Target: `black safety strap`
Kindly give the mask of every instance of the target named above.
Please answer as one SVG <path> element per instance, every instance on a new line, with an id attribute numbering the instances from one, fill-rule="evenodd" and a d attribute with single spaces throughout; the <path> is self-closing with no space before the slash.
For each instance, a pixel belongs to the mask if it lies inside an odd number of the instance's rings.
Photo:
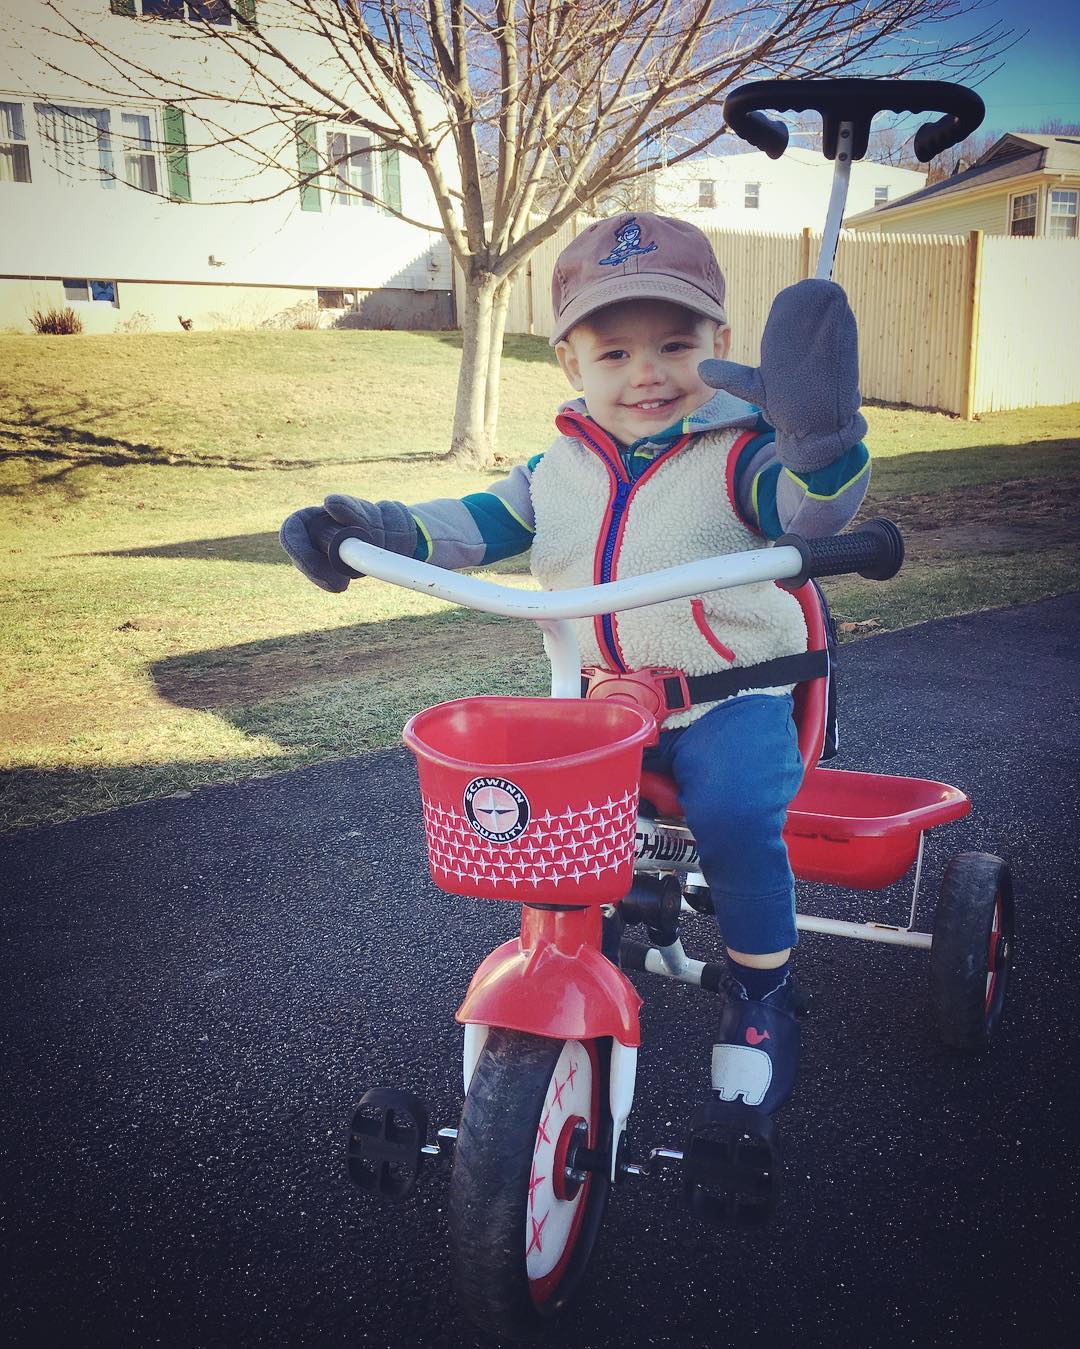
<path id="1" fill-rule="evenodd" d="M 827 650 L 821 649 L 781 657 L 741 668 L 727 670 L 701 676 L 686 676 L 685 683 L 690 703 L 685 702 L 683 694 L 683 677 L 666 678 L 661 681 L 669 714 L 699 703 L 723 699 L 745 691 L 803 682 L 826 677 L 829 672 L 829 655 Z M 588 698 L 591 679 L 583 673 L 581 681 L 581 697 Z"/>
<path id="2" fill-rule="evenodd" d="M 777 658 L 741 668 L 736 668 L 700 676 L 687 676 L 687 683 L 693 704 L 721 699 L 749 690 L 803 682 L 824 677 L 829 673 L 828 651 L 815 650 Z"/>

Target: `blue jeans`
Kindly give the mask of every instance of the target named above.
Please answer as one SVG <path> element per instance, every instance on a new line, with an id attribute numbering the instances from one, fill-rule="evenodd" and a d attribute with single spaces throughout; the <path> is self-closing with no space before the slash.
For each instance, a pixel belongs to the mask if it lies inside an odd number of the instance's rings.
<path id="1" fill-rule="evenodd" d="M 686 727 L 661 733 L 659 744 L 645 751 L 644 768 L 673 776 L 688 826 L 697 840 L 702 870 L 713 897 L 717 918 L 727 947 L 748 954 L 768 954 L 796 945 L 794 882 L 782 833 L 788 808 L 802 781 L 802 767 L 790 695 L 747 694 L 725 701 Z"/>

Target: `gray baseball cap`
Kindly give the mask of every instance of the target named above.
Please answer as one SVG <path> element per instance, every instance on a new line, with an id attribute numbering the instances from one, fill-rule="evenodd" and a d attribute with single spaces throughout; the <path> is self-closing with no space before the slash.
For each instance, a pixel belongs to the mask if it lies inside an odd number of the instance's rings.
<path id="1" fill-rule="evenodd" d="M 575 325 L 599 309 L 623 300 L 656 299 L 680 305 L 726 325 L 725 280 L 708 237 L 697 227 L 684 221 L 647 212 L 625 213 L 594 222 L 563 250 L 556 262 L 552 280 L 552 302 L 555 324 L 552 346 L 564 338 Z"/>

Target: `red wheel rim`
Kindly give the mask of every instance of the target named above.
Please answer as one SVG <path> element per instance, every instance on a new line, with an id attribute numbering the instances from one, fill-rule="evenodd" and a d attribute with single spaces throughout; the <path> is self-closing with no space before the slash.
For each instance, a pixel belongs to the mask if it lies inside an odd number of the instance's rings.
<path id="1" fill-rule="evenodd" d="M 571 1264 L 588 1204 L 592 1176 L 586 1178 L 570 1199 L 561 1199 L 551 1176 L 537 1176 L 534 1162 L 526 1214 L 525 1251 L 529 1292 L 534 1304 L 540 1307 L 555 1295 Z M 534 1156 L 546 1155 L 555 1163 L 561 1150 L 561 1163 L 564 1167 L 573 1122 L 580 1121 L 588 1124 L 588 1147 L 596 1146 L 599 1126 L 599 1070 L 594 1042 L 566 1042 L 588 1060 L 591 1077 L 591 1088 L 588 1101 L 588 1120 L 573 1107 L 563 1110 L 558 1123 L 559 1132 L 553 1140 L 554 1150 L 542 1148 L 550 1120 L 541 1119 Z M 546 1228 L 552 1216 L 553 1204 L 560 1207 L 554 1212 L 565 1221 L 567 1205 L 574 1205 L 559 1256 L 555 1264 L 537 1277 L 528 1274 L 529 1257 L 542 1248 Z M 545 1107 L 559 1108 L 559 1095 L 568 1087 L 565 1080 L 559 1084 L 561 1057 L 553 1076 Z"/>

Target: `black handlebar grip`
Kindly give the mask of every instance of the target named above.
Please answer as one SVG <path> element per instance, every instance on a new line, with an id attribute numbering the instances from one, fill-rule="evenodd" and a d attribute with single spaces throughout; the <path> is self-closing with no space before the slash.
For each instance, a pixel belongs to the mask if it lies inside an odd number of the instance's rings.
<path id="1" fill-rule="evenodd" d="M 857 573 L 867 579 L 886 580 L 897 574 L 904 559 L 903 539 L 897 526 L 891 521 L 879 518 L 868 521 L 852 532 L 816 539 L 805 539 L 798 535 L 787 534 L 776 540 L 776 546 L 792 546 L 799 551 L 802 562 L 802 570 L 798 577 L 787 579 L 782 583 L 786 589 L 797 589 L 811 578 L 852 573 Z"/>
<path id="2" fill-rule="evenodd" d="M 764 151 L 769 158 L 775 160 L 783 156 L 789 142 L 789 129 L 782 120 L 770 118 L 760 111 L 751 111 L 740 122 L 740 136 L 758 149 Z"/>
<path id="3" fill-rule="evenodd" d="M 923 124 L 914 135 L 913 148 L 918 161 L 925 163 L 941 152 L 961 142 L 970 134 L 971 119 L 963 119 L 949 113 L 936 121 Z M 972 93 L 972 97 L 982 106 L 982 100 Z M 981 113 L 976 126 L 982 122 Z"/>

